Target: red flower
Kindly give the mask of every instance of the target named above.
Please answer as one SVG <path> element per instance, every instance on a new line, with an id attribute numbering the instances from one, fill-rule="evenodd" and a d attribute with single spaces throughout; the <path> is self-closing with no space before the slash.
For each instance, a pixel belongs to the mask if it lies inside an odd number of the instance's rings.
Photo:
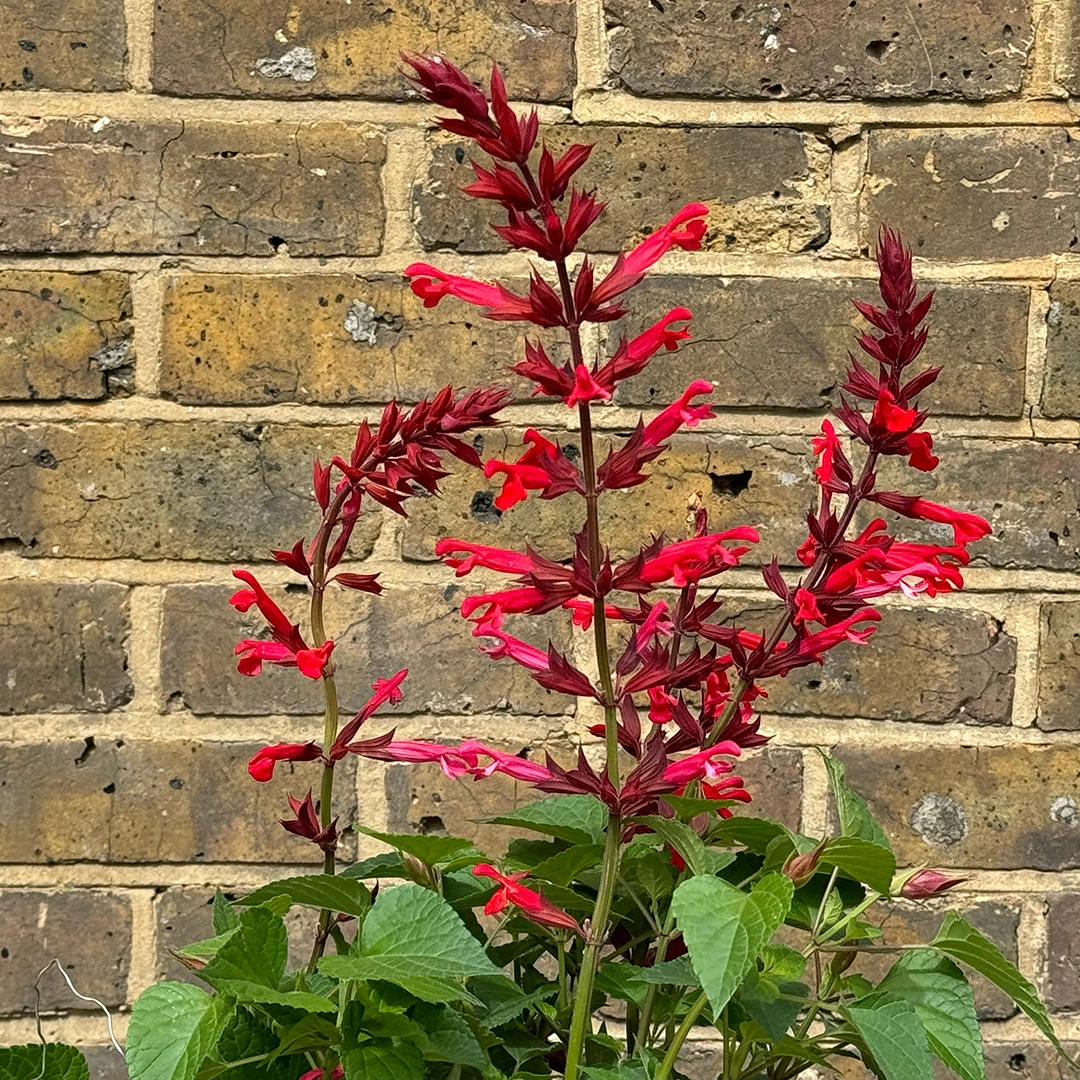
<path id="1" fill-rule="evenodd" d="M 739 558 L 750 549 L 743 547 L 729 549 L 723 546 L 723 540 L 745 540 L 755 544 L 759 538 L 757 531 L 747 525 L 728 531 L 697 537 L 667 545 L 641 565 L 638 575 L 641 581 L 653 585 L 671 580 L 675 586 L 681 588 L 736 565 Z"/>
<path id="2" fill-rule="evenodd" d="M 267 782 L 272 779 L 276 764 L 281 761 L 310 761 L 320 758 L 322 749 L 312 741 L 304 744 L 279 744 L 262 748 L 249 760 L 248 771 L 252 778 L 259 782 Z"/>
<path id="3" fill-rule="evenodd" d="M 409 283 L 413 292 L 424 301 L 424 307 L 435 307 L 445 295 L 452 295 L 469 303 L 485 307 L 492 307 L 503 302 L 503 293 L 499 287 L 461 276 L 446 273 L 428 264 L 422 263 L 413 263 L 404 270 L 404 276 L 414 279 Z"/>
<path id="4" fill-rule="evenodd" d="M 916 424 L 919 413 L 916 409 L 900 407 L 891 391 L 883 388 L 874 407 L 871 422 L 871 426 L 885 432 L 892 433 L 908 432 Z"/>
<path id="5" fill-rule="evenodd" d="M 666 724 L 674 718 L 674 708 L 679 700 L 673 695 L 667 693 L 660 687 L 654 687 L 647 690 L 649 701 L 649 719 L 655 724 Z"/>
<path id="6" fill-rule="evenodd" d="M 963 877 L 951 877 L 936 870 L 924 869 L 915 872 L 903 883 L 900 892 L 903 897 L 913 900 L 927 899 L 939 895 L 968 880 Z"/>
<path id="7" fill-rule="evenodd" d="M 502 912 L 508 905 L 513 904 L 530 920 L 541 925 L 580 932 L 578 924 L 572 916 L 546 899 L 543 894 L 520 884 L 521 880 L 528 875 L 524 872 L 504 876 L 490 864 L 480 863 L 473 867 L 474 875 L 493 879 L 499 883 L 499 887 L 484 907 L 485 914 L 494 915 Z"/>
<path id="8" fill-rule="evenodd" d="M 906 496 L 891 492 L 879 492 L 869 496 L 885 507 L 910 518 L 932 521 L 950 525 L 953 529 L 955 545 L 964 546 L 977 541 L 992 532 L 992 528 L 986 520 L 975 514 L 957 510 L 919 497 Z"/>
<path id="9" fill-rule="evenodd" d="M 282 819 L 280 823 L 289 832 L 312 842 L 325 852 L 336 851 L 338 839 L 336 818 L 324 830 L 319 819 L 309 790 L 303 801 L 296 799 L 290 795 L 286 796 L 294 816 L 288 819 Z"/>
<path id="10" fill-rule="evenodd" d="M 455 570 L 455 576 L 460 577 L 466 575 L 477 566 L 509 574 L 527 574 L 532 568 L 533 564 L 528 555 L 514 551 L 490 547 L 450 538 L 437 541 L 435 552 L 448 566 Z M 451 553 L 465 553 L 465 558 L 446 557 Z"/>
<path id="11" fill-rule="evenodd" d="M 485 476 L 489 479 L 498 473 L 506 473 L 506 478 L 501 491 L 495 500 L 495 506 L 501 510 L 507 510 L 526 498 L 529 490 L 544 491 L 552 482 L 552 477 L 545 463 L 554 464 L 558 456 L 558 448 L 533 429 L 528 429 L 523 441 L 531 445 L 516 462 L 509 463 L 493 459 L 487 462 L 484 469 Z"/>
<path id="12" fill-rule="evenodd" d="M 819 481 L 823 484 L 828 484 L 833 480 L 834 465 L 838 452 L 841 452 L 841 446 L 833 424 L 826 418 L 822 423 L 822 436 L 811 439 L 813 454 L 821 456 L 821 463 L 815 471 Z"/>
<path id="13" fill-rule="evenodd" d="M 939 458 L 932 453 L 933 441 L 932 436 L 925 432 L 913 432 L 907 436 L 907 443 L 910 454 L 908 465 L 922 471 L 931 472 L 939 463 Z"/>
<path id="14" fill-rule="evenodd" d="M 800 587 L 797 591 L 795 599 L 796 607 L 794 618 L 795 625 L 799 625 L 809 622 L 825 623 L 825 619 L 818 606 L 816 594 Z"/>
<path id="15" fill-rule="evenodd" d="M 437 763 L 446 776 L 455 779 L 468 774 L 477 780 L 499 773 L 524 782 L 535 783 L 550 779 L 551 773 L 547 768 L 526 758 L 501 752 L 474 740 L 467 740 L 456 746 L 413 740 L 396 740 L 378 747 L 364 748 L 361 756 L 406 763 Z M 481 763 L 481 758 L 490 759 L 488 764 Z"/>
<path id="16" fill-rule="evenodd" d="M 704 749 L 668 765 L 663 772 L 663 778 L 666 782 L 682 785 L 698 780 L 706 780 L 715 784 L 734 769 L 732 762 L 717 759 L 728 757 L 738 757 L 741 753 L 741 748 L 732 741 L 722 741 L 711 747 Z"/>
<path id="17" fill-rule="evenodd" d="M 607 400 L 611 398 L 612 391 L 599 383 L 585 364 L 579 364 L 575 369 L 575 379 L 573 387 L 569 395 L 564 399 L 567 406 L 572 407 L 579 403 L 588 402 L 594 400 Z"/>
<path id="18" fill-rule="evenodd" d="M 669 406 L 645 427 L 643 441 L 645 446 L 657 446 L 673 435 L 683 425 L 694 427 L 702 420 L 715 417 L 708 405 L 691 405 L 691 398 L 709 393 L 714 389 L 712 383 L 704 380 L 695 380 L 673 404 Z"/>

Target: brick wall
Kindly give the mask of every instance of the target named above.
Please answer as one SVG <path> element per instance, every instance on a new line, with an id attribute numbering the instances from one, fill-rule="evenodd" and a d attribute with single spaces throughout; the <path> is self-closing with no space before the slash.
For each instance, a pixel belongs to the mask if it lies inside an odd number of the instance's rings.
<path id="1" fill-rule="evenodd" d="M 716 521 L 759 523 L 766 551 L 792 552 L 810 489 L 807 438 L 833 395 L 856 320 L 847 297 L 872 293 L 867 246 L 882 219 L 902 228 L 938 298 L 929 357 L 948 362 L 932 400 L 947 436 L 929 489 L 994 521 L 961 596 L 891 612 L 874 648 L 843 653 L 779 686 L 763 705 L 776 741 L 746 768 L 761 810 L 812 830 L 823 828 L 825 776 L 811 745 L 835 746 L 908 862 L 925 861 L 972 875 L 955 897 L 1044 990 L 1067 1038 L 1080 1040 L 1080 509 L 1080 144 L 1074 111 L 1080 91 L 1078 0 L 955 0 L 898 5 L 879 0 L 592 0 L 278 4 L 239 0 L 6 0 L 0 50 L 0 708 L 0 1044 L 32 1038 L 32 976 L 58 955 L 82 991 L 121 1009 L 157 977 L 184 977 L 166 948 L 204 934 L 212 885 L 238 890 L 294 870 L 305 852 L 274 824 L 290 776 L 264 789 L 246 781 L 242 763 L 260 741 L 317 737 L 318 688 L 281 672 L 244 681 L 228 655 L 245 622 L 226 607 L 229 565 L 311 530 L 308 458 L 347 446 L 350 428 L 393 394 L 410 401 L 444 382 L 494 377 L 515 354 L 517 333 L 448 303 L 427 312 L 401 284 L 401 266 L 434 250 L 441 265 L 485 276 L 527 273 L 487 228 L 488 213 L 455 193 L 466 169 L 458 142 L 433 132 L 396 71 L 396 50 L 441 48 L 458 61 L 504 60 L 513 96 L 538 103 L 549 142 L 597 141 L 588 173 L 612 201 L 596 245 L 604 253 L 693 197 L 713 207 L 705 251 L 672 257 L 639 294 L 641 321 L 677 300 L 695 309 L 696 341 L 631 383 L 600 425 L 615 430 L 699 374 L 719 382 L 720 417 L 674 445 L 651 485 L 610 500 L 606 525 L 627 543 L 640 527 L 678 529 L 689 493 L 703 491 Z M 357 553 L 390 584 L 381 601 L 345 600 L 333 611 L 347 701 L 378 673 L 414 666 L 398 729 L 409 736 L 481 736 L 506 746 L 571 747 L 589 723 L 512 670 L 476 657 L 453 613 L 461 591 L 431 559 L 433 540 L 451 534 L 504 544 L 535 536 L 564 547 L 571 502 L 528 504 L 501 519 L 481 477 L 460 473 L 406 524 L 372 513 L 357 530 Z M 474 831 L 473 819 L 522 795 L 509 784 L 451 784 L 436 771 L 363 763 L 342 783 L 343 817 L 381 828 Z M 1057 1067 L 1003 998 L 982 986 L 992 1077 L 1058 1077 Z M 104 1042 L 102 1023 L 50 983 L 48 1033 L 90 1045 Z M 525 402 L 512 425 L 565 429 L 569 414 Z M 751 609 L 764 600 L 755 572 L 732 573 L 733 603 Z M 889 934 L 926 933 L 925 912 L 896 911 Z M 95 1077 L 117 1077 L 116 1061 L 94 1050 Z M 493 453 L 518 433 L 487 438 Z"/>

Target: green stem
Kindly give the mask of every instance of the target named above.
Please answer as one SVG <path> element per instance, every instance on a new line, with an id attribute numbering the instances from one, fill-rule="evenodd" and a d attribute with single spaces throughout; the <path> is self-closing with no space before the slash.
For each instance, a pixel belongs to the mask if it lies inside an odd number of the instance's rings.
<path id="1" fill-rule="evenodd" d="M 708 1003 L 708 996 L 703 990 L 695 1000 L 671 1040 L 662 1062 L 653 1080 L 669 1080 L 680 1052 L 694 1025 Z"/>
<path id="2" fill-rule="evenodd" d="M 848 924 L 860 915 L 876 902 L 884 898 L 884 894 L 873 892 L 863 902 L 847 913 L 833 926 L 823 931 L 819 931 L 820 941 L 826 942 L 841 930 L 845 930 Z M 810 949 L 816 944 L 816 940 L 811 942 Z"/>

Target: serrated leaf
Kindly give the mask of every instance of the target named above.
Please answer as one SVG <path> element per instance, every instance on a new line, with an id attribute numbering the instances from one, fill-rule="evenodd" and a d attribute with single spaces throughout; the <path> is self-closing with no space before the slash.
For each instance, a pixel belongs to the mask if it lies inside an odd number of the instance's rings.
<path id="1" fill-rule="evenodd" d="M 822 752 L 828 774 L 840 824 L 841 832 L 844 836 L 852 836 L 878 845 L 891 852 L 891 846 L 884 832 L 871 815 L 865 800 L 846 785 L 845 778 L 845 766 L 840 760 Z"/>
<path id="2" fill-rule="evenodd" d="M 657 963 L 649 967 L 641 967 L 633 968 L 634 976 L 637 980 L 648 984 L 667 985 L 675 985 L 697 987 L 701 985 L 691 963 L 689 956 L 684 954 L 672 960 Z"/>
<path id="3" fill-rule="evenodd" d="M 687 868 L 693 875 L 709 875 L 717 873 L 734 860 L 734 853 L 708 850 L 700 837 L 690 825 L 676 820 L 655 815 L 634 819 L 650 828 L 681 856 Z"/>
<path id="4" fill-rule="evenodd" d="M 621 865 L 622 874 L 632 887 L 643 889 L 654 903 L 670 895 L 674 888 L 677 875 L 671 863 L 670 857 L 652 848 L 645 848 L 630 846 L 625 851 Z"/>
<path id="5" fill-rule="evenodd" d="M 232 1012 L 233 1004 L 229 998 L 212 997 L 200 988 L 191 984 L 165 982 L 151 987 L 142 993 L 133 1006 L 128 1032 L 126 1057 L 131 1080 L 192 1080 L 206 1056 L 214 1049 Z"/>
<path id="6" fill-rule="evenodd" d="M 856 836 L 844 836 L 828 840 L 821 856 L 821 863 L 835 867 L 856 880 L 885 895 L 889 894 L 896 869 L 895 857 L 888 848 Z"/>
<path id="7" fill-rule="evenodd" d="M 346 1080 L 423 1080 L 426 1074 L 423 1057 L 416 1047 L 408 1043 L 395 1043 L 388 1040 L 373 1040 L 343 1054 L 342 1059 Z"/>
<path id="8" fill-rule="evenodd" d="M 413 1009 L 411 1015 L 421 1029 L 421 1037 L 417 1044 L 424 1057 L 429 1060 L 446 1062 L 483 1070 L 488 1065 L 488 1059 L 468 1022 L 456 1011 L 446 1006 L 424 1005 Z"/>
<path id="9" fill-rule="evenodd" d="M 175 951 L 179 954 L 201 958 L 214 956 L 226 942 L 227 942 L 237 933 L 238 927 L 211 938 L 191 943 Z"/>
<path id="10" fill-rule="evenodd" d="M 609 815 L 606 807 L 592 795 L 563 795 L 526 804 L 509 814 L 486 819 L 486 823 L 520 827 L 552 836 L 572 844 L 593 844 L 602 842 Z"/>
<path id="11" fill-rule="evenodd" d="M 87 1063 L 81 1052 L 75 1047 L 60 1043 L 34 1043 L 0 1048 L 0 1080 L 33 1080 L 39 1076 L 42 1080 L 88 1080 L 89 1072 Z"/>
<path id="12" fill-rule="evenodd" d="M 807 998 L 810 989 L 803 983 L 790 980 L 779 980 L 763 975 L 752 969 L 737 991 L 734 999 L 773 1041 L 778 1040 L 786 1034 L 805 1003 L 791 998 Z"/>
<path id="13" fill-rule="evenodd" d="M 907 1001 L 882 998 L 869 1006 L 853 1005 L 847 1012 L 870 1052 L 883 1080 L 927 1080 L 933 1075 L 933 1065 L 926 1033 L 914 1007 Z"/>
<path id="14" fill-rule="evenodd" d="M 714 1014 L 720 1011 L 755 964 L 762 949 L 783 922 L 790 907 L 793 891 L 792 881 L 782 874 L 770 874 L 756 883 L 750 893 L 743 892 L 719 878 L 706 876 L 690 878 L 677 887 L 672 899 L 672 909 L 689 951 L 693 968 L 709 998 Z"/>
<path id="15" fill-rule="evenodd" d="M 222 935 L 237 928 L 239 924 L 239 916 L 227 898 L 221 890 L 217 889 L 214 896 L 212 908 L 213 928 L 216 935 Z"/>
<path id="16" fill-rule="evenodd" d="M 367 879 L 385 877 L 407 877 L 399 852 L 391 852 L 376 855 L 360 861 L 342 870 L 338 876 L 350 879 Z"/>
<path id="17" fill-rule="evenodd" d="M 796 980 L 800 978 L 805 970 L 807 963 L 807 959 L 800 951 L 781 943 L 773 943 L 763 947 L 761 955 L 765 972 L 777 978 Z"/>
<path id="18" fill-rule="evenodd" d="M 462 838 L 435 835 L 417 834 L 392 834 L 384 833 L 362 826 L 357 826 L 357 830 L 392 847 L 396 850 L 410 855 L 429 866 L 442 865 L 468 849 L 472 849 L 477 857 L 477 861 L 481 861 L 482 857 L 479 852 L 475 852 L 472 841 Z"/>
<path id="19" fill-rule="evenodd" d="M 784 825 L 771 819 L 747 817 L 736 815 L 731 818 L 717 823 L 710 831 L 710 838 L 718 842 L 739 845 L 756 854 L 764 855 L 770 843 L 781 835 L 793 836 L 792 832 Z"/>
<path id="20" fill-rule="evenodd" d="M 985 1080 L 986 1075 L 979 1024 L 972 990 L 960 969 L 949 959 L 929 949 L 917 949 L 902 954 L 877 988 L 895 998 L 908 1001 L 914 1008 L 925 1029 L 932 1053 L 964 1080 Z"/>
<path id="21" fill-rule="evenodd" d="M 573 846 L 535 865 L 530 873 L 532 877 L 561 886 L 568 886 L 579 874 L 600 864 L 604 848 L 600 843 Z"/>
<path id="22" fill-rule="evenodd" d="M 319 874 L 294 877 L 273 882 L 259 888 L 236 902 L 243 906 L 262 905 L 275 898 L 283 897 L 294 903 L 334 911 L 361 918 L 366 914 L 371 904 L 370 891 L 358 881 L 327 874 Z"/>
<path id="23" fill-rule="evenodd" d="M 988 938 L 957 913 L 950 911 L 946 915 L 936 936 L 930 945 L 979 972 L 1007 994 L 1047 1037 L 1063 1056 L 1067 1057 L 1055 1033 L 1046 1010 L 1035 988 Z"/>

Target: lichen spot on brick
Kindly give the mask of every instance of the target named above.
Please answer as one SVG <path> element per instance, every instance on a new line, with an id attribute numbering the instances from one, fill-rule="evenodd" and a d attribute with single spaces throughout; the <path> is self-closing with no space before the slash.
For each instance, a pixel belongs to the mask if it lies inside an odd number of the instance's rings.
<path id="1" fill-rule="evenodd" d="M 967 837 L 969 831 L 967 817 L 962 805 L 952 797 L 931 792 L 922 797 L 912 806 L 909 816 L 909 823 L 914 831 L 929 845 L 946 847 L 958 843 Z"/>
<path id="2" fill-rule="evenodd" d="M 349 334 L 354 342 L 367 344 L 372 346 L 376 344 L 377 323 L 376 312 L 372 306 L 355 298 L 347 310 L 344 321 L 344 328 Z"/>
<path id="3" fill-rule="evenodd" d="M 1053 822 L 1066 825 L 1071 828 L 1076 828 L 1080 823 L 1080 808 L 1075 798 L 1068 795 L 1060 795 L 1053 800 L 1050 807 L 1050 817 Z"/>
<path id="4" fill-rule="evenodd" d="M 263 58 L 256 60 L 255 67 L 259 74 L 270 79 L 287 78 L 300 83 L 310 82 L 315 78 L 317 71 L 314 52 L 306 46 L 295 46 L 278 58 Z"/>

